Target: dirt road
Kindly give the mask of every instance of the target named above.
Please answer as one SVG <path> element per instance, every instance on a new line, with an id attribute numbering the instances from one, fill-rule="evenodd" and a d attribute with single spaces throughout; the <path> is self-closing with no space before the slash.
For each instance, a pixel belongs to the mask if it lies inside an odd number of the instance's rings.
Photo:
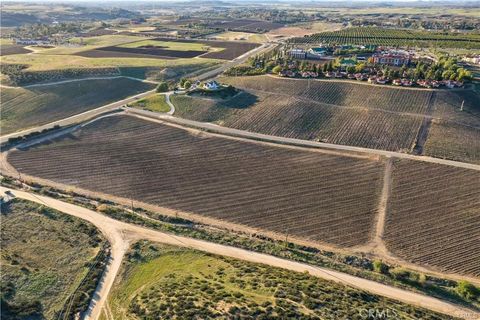
<path id="1" fill-rule="evenodd" d="M 120 268 L 122 259 L 130 243 L 140 239 L 146 239 L 152 241 L 192 248 L 214 254 L 222 255 L 256 263 L 260 263 L 299 272 L 308 272 L 315 276 L 365 290 L 369 292 L 407 303 L 423 307 L 435 311 L 468 319 L 476 319 L 480 314 L 435 298 L 389 286 L 343 273 L 275 257 L 269 255 L 249 251 L 237 248 L 179 236 L 168 234 L 115 220 L 97 212 L 55 199 L 26 192 L 0 187 L 0 194 L 10 191 L 14 196 L 41 204 L 88 221 L 100 229 L 112 245 L 112 258 L 90 305 L 85 319 L 98 319 L 116 275 Z"/>

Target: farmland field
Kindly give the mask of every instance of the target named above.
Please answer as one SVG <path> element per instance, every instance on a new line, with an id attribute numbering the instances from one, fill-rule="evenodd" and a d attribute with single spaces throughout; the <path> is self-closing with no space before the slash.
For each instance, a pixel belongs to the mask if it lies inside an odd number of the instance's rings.
<path id="1" fill-rule="evenodd" d="M 425 147 L 425 155 L 454 160 L 465 161 L 475 163 L 480 163 L 480 128 L 471 127 L 440 121 L 434 121 L 430 129 L 429 134 Z"/>
<path id="2" fill-rule="evenodd" d="M 173 96 L 172 101 L 176 107 L 176 116 L 199 121 L 212 122 L 229 127 L 255 132 L 292 138 L 322 141 L 331 143 L 404 152 L 410 152 L 414 145 L 424 116 L 432 116 L 438 122 L 444 122 L 455 135 L 444 138 L 438 134 L 438 127 L 434 125 L 432 129 L 432 136 L 427 144 L 443 144 L 445 149 L 452 148 L 452 159 L 468 161 L 479 161 L 474 150 L 469 156 L 458 152 L 454 149 L 461 149 L 465 140 L 471 145 L 477 145 L 480 138 L 477 133 L 480 128 L 480 111 L 478 101 L 480 97 L 476 91 L 471 89 L 452 91 L 442 90 L 438 91 L 395 88 L 328 80 L 321 81 L 284 79 L 265 76 L 253 76 L 249 77 L 225 77 L 220 80 L 244 91 L 231 100 L 212 100 L 189 96 Z M 465 110 L 459 111 L 463 100 Z M 443 143 L 443 138 L 451 143 Z M 436 156 L 435 151 L 428 154 Z M 438 157 L 445 157 L 440 152 Z"/>
<path id="3" fill-rule="evenodd" d="M 77 289 L 80 283 L 88 273 L 88 268 L 99 252 L 102 239 L 101 235 L 92 225 L 49 208 L 27 201 L 15 199 L 11 202 L 2 206 L 1 222 L 1 233 L 2 253 L 1 257 L 2 319 L 56 319 L 55 313 L 62 310 L 68 297 Z M 19 317 L 23 312 L 25 317 Z"/>
<path id="4" fill-rule="evenodd" d="M 8 44 L 10 45 L 1 45 L 0 56 L 5 56 L 10 55 L 21 54 L 30 53 L 31 51 L 27 49 L 23 48 L 25 47 L 20 45 Z"/>
<path id="5" fill-rule="evenodd" d="M 95 58 L 104 57 L 120 57 L 159 58 L 157 59 L 168 58 L 172 59 L 181 58 L 191 58 L 199 56 L 209 59 L 231 60 L 259 46 L 259 43 L 206 40 L 191 40 L 160 38 L 153 39 L 114 46 L 101 47 L 93 50 L 79 52 L 77 55 L 85 57 Z M 207 51 L 206 47 L 215 48 L 211 52 Z"/>
<path id="6" fill-rule="evenodd" d="M 340 108 L 311 101 L 307 101 L 294 97 L 275 94 L 265 94 L 251 95 L 246 92 L 229 101 L 218 101 L 186 96 L 172 96 L 171 99 L 176 108 L 175 115 L 181 117 L 199 121 L 214 122 L 221 125 L 238 129 L 291 138 L 322 141 L 332 143 L 399 151 L 407 151 L 411 149 L 422 121 L 420 117 L 413 117 L 405 115 L 392 114 L 377 110 L 372 110 L 357 108 Z"/>
<path id="7" fill-rule="evenodd" d="M 26 88 L 18 88 L 14 89 L 6 88 L 2 88 L 1 93 L 1 98 L 2 102 L 1 109 L 2 117 L 1 122 L 1 128 L 2 134 L 6 134 L 35 126 L 41 125 L 87 111 L 109 103 L 154 88 L 152 84 L 145 83 L 125 78 L 117 78 L 119 79 L 96 80 L 80 81 L 61 84 L 53 86 L 42 86 Z"/>
<path id="8" fill-rule="evenodd" d="M 204 253 L 190 249 L 156 244 L 143 241 L 135 244 L 128 254 L 108 299 L 112 318 L 117 319 L 143 319 L 147 318 L 162 319 L 210 319 L 214 318 L 225 319 L 331 319 L 333 314 L 338 319 L 356 319 L 360 309 L 368 309 L 395 310 L 395 319 L 448 319 L 449 317 L 397 302 L 362 291 L 306 274 Z M 102 320 L 109 319 L 103 315 Z"/>
<path id="9" fill-rule="evenodd" d="M 337 31 L 323 32 L 300 38 L 295 38 L 289 41 L 296 43 L 315 44 L 324 43 L 342 45 L 368 45 L 391 46 L 405 46 L 453 48 L 480 49 L 480 35 L 474 33 L 468 34 L 446 34 L 423 31 L 395 29 L 391 29 L 372 27 L 354 27 L 344 29 Z"/>
<path id="10" fill-rule="evenodd" d="M 479 239 L 480 221 L 480 172 L 476 171 L 434 164 L 401 160 L 394 164 L 392 188 L 388 206 L 384 238 L 388 249 L 402 258 L 423 265 L 433 266 L 444 271 L 461 273 L 480 277 L 480 243 Z"/>
<path id="11" fill-rule="evenodd" d="M 122 115 L 101 119 L 66 137 L 51 144 L 35 147 L 28 150 L 12 152 L 9 156 L 10 163 L 27 174 L 62 183 L 67 180 L 69 184 L 89 190 L 106 193 L 168 208 L 202 215 L 272 232 L 285 233 L 299 238 L 342 246 L 352 246 L 365 243 L 371 238 L 379 194 L 382 184 L 384 163 L 380 161 L 333 155 L 307 150 L 272 146 L 217 137 L 202 133 L 191 133 L 185 130 Z"/>

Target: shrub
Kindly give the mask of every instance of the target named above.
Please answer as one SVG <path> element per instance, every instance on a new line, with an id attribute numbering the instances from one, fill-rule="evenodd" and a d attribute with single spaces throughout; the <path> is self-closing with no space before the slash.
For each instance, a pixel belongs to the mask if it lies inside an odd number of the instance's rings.
<path id="1" fill-rule="evenodd" d="M 384 274 L 388 273 L 388 271 L 389 267 L 384 263 L 380 260 L 375 260 L 373 263 L 373 267 L 375 272 Z"/>
<path id="2" fill-rule="evenodd" d="M 480 290 L 472 284 L 467 281 L 462 280 L 458 282 L 457 287 L 457 291 L 461 296 L 470 300 L 474 300 L 475 299 L 479 296 L 480 292 L 479 293 Z"/>
<path id="3" fill-rule="evenodd" d="M 272 73 L 273 73 L 277 74 L 281 72 L 282 68 L 282 67 L 278 65 L 276 66 L 272 69 Z"/>

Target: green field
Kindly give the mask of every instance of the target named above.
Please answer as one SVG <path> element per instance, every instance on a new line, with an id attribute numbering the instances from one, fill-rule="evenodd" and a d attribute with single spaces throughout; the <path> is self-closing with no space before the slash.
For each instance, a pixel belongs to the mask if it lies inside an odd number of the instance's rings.
<path id="1" fill-rule="evenodd" d="M 170 107 L 166 102 L 165 95 L 161 94 L 155 94 L 153 95 L 148 97 L 141 100 L 135 102 L 129 105 L 130 107 L 142 109 L 156 112 L 160 112 L 164 113 L 170 111 Z"/>
<path id="2" fill-rule="evenodd" d="M 234 319 L 360 319 L 361 310 L 375 309 L 388 310 L 396 315 L 395 319 L 450 319 L 449 317 L 410 306 L 338 284 L 316 278 L 305 273 L 298 273 L 267 266 L 204 253 L 188 249 L 140 242 L 135 244 L 128 255 L 108 300 L 111 311 L 110 318 L 117 319 L 203 319 L 211 318 Z M 101 318 L 107 319 L 104 313 Z"/>
<path id="3" fill-rule="evenodd" d="M 49 86 L 42 86 L 27 88 L 2 88 L 1 93 L 2 104 L 0 109 L 2 116 L 0 122 L 0 127 L 2 134 L 6 134 L 55 121 L 96 108 L 101 106 L 153 88 L 153 84 L 146 83 L 125 78 L 116 78 L 118 79 L 94 80 L 79 81 Z"/>
<path id="4" fill-rule="evenodd" d="M 55 319 L 55 313 L 62 310 L 67 299 L 76 289 L 88 273 L 88 269 L 96 257 L 100 250 L 103 239 L 95 228 L 79 219 L 71 217 L 59 212 L 31 202 L 15 199 L 9 203 L 2 206 L 1 241 L 2 248 L 1 259 L 2 319 Z"/>

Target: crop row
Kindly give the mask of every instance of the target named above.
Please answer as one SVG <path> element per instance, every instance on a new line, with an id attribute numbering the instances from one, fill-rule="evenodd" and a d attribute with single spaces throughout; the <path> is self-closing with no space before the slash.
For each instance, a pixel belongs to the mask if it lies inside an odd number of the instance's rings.
<path id="1" fill-rule="evenodd" d="M 420 31 L 396 29 L 390 29 L 371 27 L 356 27 L 336 31 L 324 32 L 315 34 L 301 38 L 294 38 L 290 42 L 299 43 L 320 43 L 342 45 L 366 45 L 389 46 L 414 46 L 427 47 L 434 46 L 438 47 L 467 48 L 480 48 L 480 36 L 476 34 L 448 34 Z"/>
<path id="2" fill-rule="evenodd" d="M 382 182 L 383 162 L 323 154 L 306 150 L 267 146 L 254 143 L 189 133 L 185 130 L 157 124 L 127 116 L 114 116 L 97 121 L 74 134 L 74 139 L 66 138 L 51 144 L 11 153 L 8 159 L 12 164 L 31 175 L 81 187 L 85 189 L 107 193 L 181 211 L 190 212 L 251 227 L 341 246 L 352 246 L 366 243 L 370 239 Z"/>
<path id="3" fill-rule="evenodd" d="M 432 92 L 423 90 L 409 90 L 394 88 L 389 88 L 344 82 L 330 81 L 296 80 L 276 78 L 265 76 L 253 76 L 251 77 L 239 77 L 225 78 L 225 82 L 229 83 L 237 87 L 248 90 L 256 90 L 271 93 L 283 94 L 287 96 L 310 99 L 320 103 L 357 108 L 378 109 L 399 112 L 406 112 L 423 114 L 425 111 Z"/>
<path id="4" fill-rule="evenodd" d="M 403 160 L 395 163 L 391 194 L 388 205 L 385 234 L 386 245 L 394 254 L 413 262 L 436 267 L 440 269 L 479 276 L 480 268 L 480 172 L 447 166 Z"/>

